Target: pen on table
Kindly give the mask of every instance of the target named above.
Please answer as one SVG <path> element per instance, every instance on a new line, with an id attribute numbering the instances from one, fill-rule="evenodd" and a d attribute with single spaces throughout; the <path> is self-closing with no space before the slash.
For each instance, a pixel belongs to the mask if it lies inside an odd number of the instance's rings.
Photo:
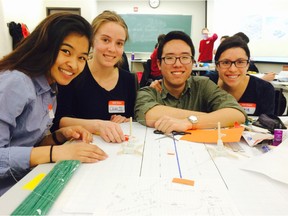
<path id="1" fill-rule="evenodd" d="M 178 168 L 180 179 L 182 179 L 182 175 L 180 166 L 178 154 L 177 147 L 175 139 L 173 132 L 172 135 L 174 144 L 175 154 L 176 152 L 176 157 Z"/>
<path id="2" fill-rule="evenodd" d="M 182 174 L 180 166 L 179 158 L 177 149 L 176 140 L 174 136 L 175 133 L 172 133 L 173 140 L 175 151 L 176 157 L 178 168 L 179 174 L 179 178 L 173 178 L 172 182 L 177 183 L 184 184 L 192 186 L 194 186 L 194 182 L 193 180 L 185 179 L 182 177 Z"/>

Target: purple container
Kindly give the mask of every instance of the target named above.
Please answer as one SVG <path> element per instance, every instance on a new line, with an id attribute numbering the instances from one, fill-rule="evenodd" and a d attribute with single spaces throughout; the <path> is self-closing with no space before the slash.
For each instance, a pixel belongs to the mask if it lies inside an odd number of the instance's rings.
<path id="1" fill-rule="evenodd" d="M 273 144 L 271 145 L 275 146 L 278 146 L 282 141 L 283 131 L 280 129 L 274 129 L 274 137 Z"/>

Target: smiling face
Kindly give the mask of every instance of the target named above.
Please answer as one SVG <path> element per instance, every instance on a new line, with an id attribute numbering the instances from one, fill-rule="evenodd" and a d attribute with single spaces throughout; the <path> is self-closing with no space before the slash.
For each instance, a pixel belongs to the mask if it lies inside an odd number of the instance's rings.
<path id="1" fill-rule="evenodd" d="M 191 61 L 191 63 L 183 65 L 178 58 L 175 63 L 176 64 L 167 65 L 162 58 L 161 63 L 158 60 L 158 65 L 161 69 L 161 70 L 166 88 L 172 93 L 173 89 L 178 88 L 176 89 L 183 88 L 184 90 L 185 85 L 185 81 L 190 77 L 192 70 L 193 61 Z M 188 56 L 192 56 L 191 49 L 187 43 L 182 40 L 176 39 L 175 39 L 166 43 L 163 48 L 162 57 L 173 57 Z"/>
<path id="2" fill-rule="evenodd" d="M 93 61 L 95 61 L 103 67 L 114 67 L 121 58 L 124 50 L 124 46 L 126 38 L 126 33 L 123 27 L 115 22 L 107 22 L 103 24 L 102 24 L 98 31 L 96 32 L 93 43 L 94 44 L 93 57 Z"/>
<path id="3" fill-rule="evenodd" d="M 235 88 L 242 84 L 245 80 L 246 75 L 249 65 L 249 64 L 242 68 L 237 68 L 233 63 L 230 68 L 224 69 L 222 68 L 218 65 L 216 65 L 217 70 L 219 74 L 219 77 L 227 87 L 234 88 Z M 226 50 L 220 55 L 219 60 L 220 61 L 229 61 L 244 60 L 248 60 L 248 57 L 244 49 L 243 49 L 239 47 L 234 47 Z"/>
<path id="4" fill-rule="evenodd" d="M 58 83 L 62 85 L 67 85 L 77 76 L 83 71 L 88 55 L 89 46 L 89 42 L 86 36 L 82 36 L 75 33 L 71 33 L 66 37 L 61 45 L 55 62 L 51 69 L 50 77 L 47 79 L 50 85 L 54 80 Z"/>

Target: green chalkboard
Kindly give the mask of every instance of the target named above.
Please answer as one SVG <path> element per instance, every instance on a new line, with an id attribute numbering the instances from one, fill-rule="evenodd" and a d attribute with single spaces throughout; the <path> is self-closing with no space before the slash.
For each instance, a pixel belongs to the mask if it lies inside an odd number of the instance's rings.
<path id="1" fill-rule="evenodd" d="M 157 38 L 159 34 L 166 34 L 171 31 L 175 30 L 179 30 L 183 31 L 189 35 L 191 35 L 191 31 L 192 15 L 162 15 L 140 14 L 121 14 L 121 16 L 125 21 L 128 27 L 129 33 L 129 39 L 125 45 L 125 52 L 152 52 L 156 43 L 157 43 Z"/>

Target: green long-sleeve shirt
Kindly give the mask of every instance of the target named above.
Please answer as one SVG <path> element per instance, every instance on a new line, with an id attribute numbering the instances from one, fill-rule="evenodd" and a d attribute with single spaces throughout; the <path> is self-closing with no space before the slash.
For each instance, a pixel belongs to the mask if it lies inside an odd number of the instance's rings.
<path id="1" fill-rule="evenodd" d="M 247 119 L 247 116 L 245 112 L 232 95 L 221 89 L 207 77 L 195 76 L 191 76 L 186 82 L 184 90 L 182 94 L 178 99 L 171 95 L 162 82 L 162 89 L 163 89 L 161 93 L 154 89 L 155 88 L 147 87 L 141 88 L 138 92 L 134 111 L 135 113 L 135 119 L 142 124 L 146 125 L 145 118 L 145 113 L 155 106 L 162 105 L 183 109 L 194 111 L 204 112 L 208 113 L 214 111 L 224 108 L 234 108 L 240 110 L 245 116 Z"/>

